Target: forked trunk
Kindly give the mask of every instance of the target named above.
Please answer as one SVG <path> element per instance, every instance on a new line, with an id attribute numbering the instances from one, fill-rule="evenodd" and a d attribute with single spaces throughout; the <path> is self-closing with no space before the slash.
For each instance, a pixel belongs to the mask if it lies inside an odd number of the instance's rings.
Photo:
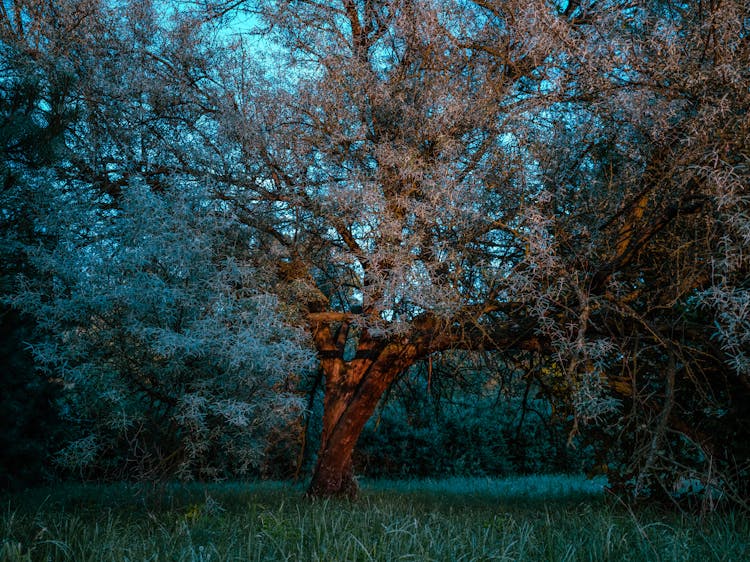
<path id="1" fill-rule="evenodd" d="M 352 338 L 347 314 L 342 313 L 324 312 L 310 315 L 312 330 L 322 369 L 326 377 L 322 435 L 318 458 L 308 492 L 309 496 L 355 496 L 357 489 L 352 463 L 352 453 L 366 422 L 372 415 L 382 395 L 398 375 L 419 360 L 433 353 L 447 349 L 458 341 L 440 318 L 428 315 L 415 319 L 410 332 L 390 341 L 375 339 L 365 329 L 356 329 Z M 484 329 L 477 330 L 474 321 L 458 333 L 462 342 L 472 341 L 486 349 L 496 349 L 500 346 L 539 351 L 542 344 L 529 327 L 515 324 L 504 326 L 490 337 Z M 347 353 L 347 345 L 356 342 L 356 351 Z M 482 312 L 492 311 L 492 307 L 485 307 Z M 471 318 L 475 317 L 473 308 Z"/>
<path id="2" fill-rule="evenodd" d="M 339 496 L 354 497 L 357 492 L 357 485 L 353 475 L 352 456 L 357 441 L 368 419 L 372 416 L 382 395 L 398 374 L 412 364 L 416 357 L 414 346 L 407 345 L 396 346 L 392 344 L 376 354 L 376 358 L 370 357 L 348 361 L 338 358 L 321 360 L 326 377 L 322 436 L 317 462 L 308 492 L 309 496 Z"/>
<path id="3" fill-rule="evenodd" d="M 326 409 L 323 422 L 324 426 L 317 462 L 308 492 L 312 496 L 344 496 L 352 498 L 357 494 L 357 486 L 353 471 L 352 458 L 354 447 L 365 424 L 374 411 L 374 406 L 370 409 L 369 404 L 359 403 L 352 401 L 346 407 L 344 412 L 337 423 L 331 419 L 330 410 Z M 372 395 L 371 399 L 376 405 L 382 393 L 377 396 Z"/>

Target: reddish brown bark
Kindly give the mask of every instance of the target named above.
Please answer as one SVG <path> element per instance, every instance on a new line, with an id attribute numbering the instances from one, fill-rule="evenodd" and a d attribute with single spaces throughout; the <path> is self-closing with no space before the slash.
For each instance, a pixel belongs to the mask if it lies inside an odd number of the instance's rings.
<path id="1" fill-rule="evenodd" d="M 357 490 L 352 464 L 352 454 L 357 441 L 367 421 L 372 415 L 382 395 L 399 373 L 418 360 L 419 350 L 415 344 L 407 341 L 387 344 L 373 340 L 365 333 L 360 335 L 354 357 L 344 360 L 343 353 L 349 327 L 344 321 L 335 331 L 328 327 L 321 327 L 316 331 L 315 338 L 326 378 L 322 435 L 318 459 L 307 494 L 313 496 L 340 496 L 355 497 Z"/>
<path id="2" fill-rule="evenodd" d="M 435 317 L 429 316 L 414 320 L 410 334 L 387 341 L 374 339 L 365 330 L 352 329 L 349 324 L 351 316 L 343 313 L 326 312 L 310 314 L 314 340 L 326 379 L 322 435 L 317 462 L 308 491 L 309 496 L 356 496 L 357 488 L 353 473 L 352 454 L 357 441 L 367 421 L 373 414 L 381 397 L 397 376 L 426 355 L 448 348 L 459 340 L 468 346 L 467 336 L 473 344 L 487 349 L 498 346 L 537 350 L 541 344 L 529 331 L 514 324 L 489 337 L 488 332 L 474 330 L 469 326 L 452 334 Z M 345 356 L 349 337 L 356 337 L 356 352 Z"/>
<path id="3" fill-rule="evenodd" d="M 356 443 L 366 422 L 372 415 L 382 394 L 400 370 L 395 367 L 387 372 L 379 372 L 371 371 L 364 375 L 359 388 L 354 393 L 350 393 L 345 382 L 333 380 L 326 384 L 326 396 L 324 408 L 323 429 L 318 459 L 308 494 L 319 496 L 341 495 L 352 497 L 356 495 L 357 487 L 353 474 L 352 455 Z"/>

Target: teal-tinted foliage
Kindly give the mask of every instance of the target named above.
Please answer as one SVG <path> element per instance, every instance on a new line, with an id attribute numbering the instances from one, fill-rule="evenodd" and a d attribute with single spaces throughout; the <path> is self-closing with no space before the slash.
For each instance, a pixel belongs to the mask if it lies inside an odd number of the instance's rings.
<path id="1" fill-rule="evenodd" d="M 351 445 L 382 393 L 386 393 L 359 441 L 356 468 L 370 476 L 418 476 L 576 471 L 595 465 L 628 497 L 684 499 L 712 509 L 725 500 L 750 506 L 750 191 L 750 6 L 746 0 L 714 2 L 553 2 L 542 0 L 401 2 L 258 2 L 263 42 L 233 35 L 209 2 L 181 10 L 168 1 L 14 0 L 0 7 L 0 476 L 3 485 L 38 482 L 46 472 L 49 451 L 77 477 L 122 478 L 296 476 L 314 460 L 321 425 L 322 383 L 309 373 L 316 353 L 328 377 L 329 412 L 356 413 L 355 420 L 339 419 L 338 444 Z M 271 67 L 258 62 L 274 37 L 279 55 Z"/>
<path id="2" fill-rule="evenodd" d="M 17 287 L 17 275 L 34 273 L 23 249 L 25 244 L 44 245 L 50 243 L 49 234 L 35 230 L 34 217 L 44 209 L 33 193 L 34 182 L 45 175 L 44 168 L 57 163 L 64 152 L 63 134 L 75 115 L 63 102 L 71 86 L 71 77 L 62 71 L 43 72 L 39 66 L 34 66 L 32 58 L 4 43 L 0 43 L 2 67 L 0 74 L 0 488 L 38 484 L 52 476 L 50 458 L 65 432 L 60 420 L 56 402 L 61 385 L 38 374 L 29 346 L 36 336 L 36 323 L 32 317 L 20 314 L 4 301 Z"/>
<path id="3" fill-rule="evenodd" d="M 477 367 L 477 357 L 454 355 L 432 365 L 420 364 L 402 377 L 387 396 L 376 415 L 367 425 L 360 438 L 356 460 L 364 474 L 376 477 L 443 477 L 451 475 L 500 475 L 553 472 L 580 472 L 595 463 L 589 450 L 582 447 L 578 440 L 568 444 L 567 424 L 564 419 L 556 419 L 551 402 L 544 397 L 538 387 L 523 378 L 523 373 L 486 361 Z"/>

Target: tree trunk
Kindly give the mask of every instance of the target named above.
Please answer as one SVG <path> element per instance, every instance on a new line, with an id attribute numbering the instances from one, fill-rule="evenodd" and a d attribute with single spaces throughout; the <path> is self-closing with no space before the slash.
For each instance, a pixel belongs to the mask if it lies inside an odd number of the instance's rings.
<path id="1" fill-rule="evenodd" d="M 323 423 L 321 442 L 316 467 L 307 493 L 311 496 L 344 496 L 352 498 L 357 494 L 357 485 L 353 475 L 352 456 L 357 441 L 367 421 L 373 414 L 384 392 L 398 375 L 417 360 L 416 347 L 408 344 L 389 344 L 380 350 L 366 341 L 361 341 L 357 351 L 357 357 L 346 362 L 341 358 L 322 359 L 321 364 L 326 376 Z"/>

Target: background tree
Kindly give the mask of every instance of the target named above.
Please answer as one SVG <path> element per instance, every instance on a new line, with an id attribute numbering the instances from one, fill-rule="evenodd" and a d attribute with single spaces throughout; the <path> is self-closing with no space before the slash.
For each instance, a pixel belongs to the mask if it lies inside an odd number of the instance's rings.
<path id="1" fill-rule="evenodd" d="M 311 359 L 302 333 L 286 324 L 277 300 L 252 279 L 257 274 L 248 257 L 254 248 L 253 235 L 208 188 L 221 163 L 209 139 L 215 129 L 216 89 L 205 86 L 218 76 L 208 77 L 210 45 L 197 22 L 176 12 L 170 22 L 150 3 L 114 6 L 93 2 L 70 3 L 61 8 L 38 2 L 18 2 L 5 11 L 6 25 L 22 32 L 5 36 L 8 51 L 28 59 L 28 67 L 19 72 L 21 79 L 64 75 L 64 91 L 40 78 L 40 95 L 28 102 L 29 120 L 47 119 L 52 110 L 70 117 L 59 125 L 57 150 L 48 160 L 36 163 L 37 173 L 19 186 L 18 200 L 30 208 L 28 236 L 16 244 L 25 250 L 27 269 L 11 303 L 35 319 L 43 338 L 33 345 L 34 357 L 46 377 L 65 388 L 60 410 L 77 437 L 57 457 L 62 464 L 73 467 L 93 466 L 99 475 L 154 478 L 180 470 L 184 476 L 241 473 L 258 464 L 270 426 L 279 426 L 299 405 L 291 390 L 291 377 L 304 373 Z M 9 205 L 9 212 L 19 213 L 23 207 Z M 20 164 L 10 162 L 12 174 Z M 224 452 L 212 461 L 212 452 Z"/>
<path id="2" fill-rule="evenodd" d="M 580 473 L 594 466 L 592 448 L 584 446 L 581 438 L 574 439 L 575 447 L 568 446 L 569 436 L 565 410 L 557 411 L 533 377 L 534 367 L 522 370 L 516 365 L 504 365 L 489 353 L 480 354 L 454 351 L 417 364 L 397 379 L 384 396 L 374 415 L 365 426 L 354 453 L 354 469 L 368 477 L 411 478 L 461 476 L 503 476 L 533 473 Z"/>
<path id="3" fill-rule="evenodd" d="M 68 95 L 72 77 L 61 69 L 57 69 L 52 61 L 61 46 L 53 40 L 53 30 L 34 26 L 31 17 L 24 20 L 28 4 L 5 2 L 0 7 L 0 264 L 0 299 L 13 293 L 16 275 L 30 273 L 31 267 L 22 249 L 27 244 L 43 244 L 49 241 L 47 234 L 35 230 L 33 218 L 39 209 L 31 193 L 39 177 L 45 176 L 47 167 L 56 162 L 64 146 L 62 135 L 73 119 L 72 111 L 60 101 Z M 3 375 L 0 381 L 2 400 L 2 459 L 0 463 L 0 486 L 33 484 L 48 476 L 48 458 L 61 431 L 53 403 L 57 390 L 56 385 L 35 375 L 33 360 L 26 343 L 32 340 L 35 324 L 32 317 L 21 315 L 4 301 L 0 305 L 0 362 L 3 366 Z M 59 26 L 66 27 L 64 10 L 59 10 Z M 42 54 L 49 45 L 49 53 Z"/>
<path id="4" fill-rule="evenodd" d="M 631 6 L 574 4 L 572 15 L 586 22 L 574 28 L 577 53 L 570 61 L 572 99 L 549 114 L 535 145 L 549 195 L 545 214 L 551 218 L 549 236 L 560 267 L 550 273 L 570 286 L 553 304 L 554 317 L 573 323 L 570 312 L 579 318 L 581 345 L 604 340 L 611 345 L 605 383 L 613 395 L 623 400 L 624 417 L 612 419 L 604 438 L 614 458 L 610 478 L 637 495 L 670 495 L 688 480 L 704 491 L 719 487 L 736 498 L 747 498 L 746 472 L 747 382 L 743 364 L 748 342 L 742 342 L 747 317 L 740 304 L 747 297 L 745 251 L 747 176 L 747 4 L 740 2 L 674 4 L 654 2 Z"/>
<path id="5" fill-rule="evenodd" d="M 84 193 L 53 215 L 47 229 L 57 228 L 61 238 L 52 252 L 34 252 L 32 259 L 38 270 L 50 274 L 52 284 L 30 283 L 14 303 L 35 315 L 49 339 L 34 346 L 35 359 L 68 388 L 62 407 L 68 421 L 80 427 L 81 436 L 59 454 L 60 463 L 76 467 L 95 461 L 94 468 L 129 477 L 150 478 L 173 474 L 209 476 L 244 473 L 259 466 L 270 428 L 279 426 L 300 407 L 289 377 L 305 371 L 312 359 L 302 332 L 286 325 L 276 299 L 255 286 L 252 269 L 243 258 L 243 231 L 205 196 L 188 190 L 185 184 L 156 195 L 144 186 L 129 185 L 117 211 L 107 222 L 99 219 L 94 235 L 83 226 L 90 221 L 83 210 L 93 206 Z"/>

